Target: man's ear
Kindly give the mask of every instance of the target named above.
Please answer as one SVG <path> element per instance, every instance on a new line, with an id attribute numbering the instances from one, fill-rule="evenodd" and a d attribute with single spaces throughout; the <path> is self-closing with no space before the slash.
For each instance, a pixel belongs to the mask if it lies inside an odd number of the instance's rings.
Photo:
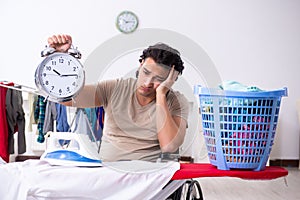
<path id="1" fill-rule="evenodd" d="M 137 70 L 136 73 L 136 78 L 138 78 L 139 74 L 139 70 Z"/>
<path id="2" fill-rule="evenodd" d="M 140 61 L 140 67 L 143 65 L 145 60 L 143 59 L 138 60 Z"/>
<path id="3" fill-rule="evenodd" d="M 135 76 L 136 74 L 136 78 L 138 78 L 140 69 L 141 69 L 143 63 L 142 62 L 136 71 Z"/>

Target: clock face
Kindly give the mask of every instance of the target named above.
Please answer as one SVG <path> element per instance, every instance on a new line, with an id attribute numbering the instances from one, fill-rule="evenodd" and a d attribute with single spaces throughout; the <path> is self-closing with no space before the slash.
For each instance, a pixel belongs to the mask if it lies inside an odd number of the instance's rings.
<path id="1" fill-rule="evenodd" d="M 138 17 L 132 12 L 128 11 L 124 11 L 120 13 L 117 18 L 116 25 L 119 30 L 124 33 L 130 33 L 136 30 L 138 26 Z"/>
<path id="2" fill-rule="evenodd" d="M 47 57 L 46 57 L 38 67 L 36 71 L 35 79 L 37 87 L 47 96 L 50 100 L 65 101 L 69 100 L 80 91 L 84 84 L 84 72 L 83 68 L 81 64 L 77 59 L 70 55 L 65 53 L 55 53 Z"/>

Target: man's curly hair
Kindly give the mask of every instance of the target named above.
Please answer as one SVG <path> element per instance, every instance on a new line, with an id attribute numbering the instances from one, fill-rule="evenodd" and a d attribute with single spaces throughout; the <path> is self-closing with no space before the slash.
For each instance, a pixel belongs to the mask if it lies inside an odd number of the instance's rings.
<path id="1" fill-rule="evenodd" d="M 145 49 L 140 57 L 139 61 L 140 63 L 144 60 L 149 57 L 153 59 L 156 63 L 161 64 L 165 66 L 167 66 L 171 68 L 174 64 L 174 69 L 180 73 L 181 75 L 184 68 L 182 59 L 181 59 L 179 51 L 176 51 L 178 50 L 172 48 L 166 44 L 162 43 L 157 43 L 157 44 L 150 46 L 146 49 Z"/>

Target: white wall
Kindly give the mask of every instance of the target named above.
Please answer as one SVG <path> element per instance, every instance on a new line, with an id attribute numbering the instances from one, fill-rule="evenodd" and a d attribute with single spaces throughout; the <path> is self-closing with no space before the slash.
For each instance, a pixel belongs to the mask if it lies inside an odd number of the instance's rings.
<path id="1" fill-rule="evenodd" d="M 250 85 L 255 85 L 263 89 L 276 89 L 286 86 L 289 90 L 289 97 L 283 99 L 279 125 L 274 146 L 272 151 L 271 158 L 290 159 L 299 159 L 299 127 L 296 109 L 296 101 L 300 96 L 300 92 L 298 88 L 300 84 L 299 74 L 297 69 L 300 62 L 300 1 L 294 0 L 246 0 L 202 1 L 192 0 L 184 2 L 180 0 L 158 0 L 146 1 L 138 0 L 124 1 L 118 0 L 112 1 L 88 0 L 84 1 L 74 0 L 63 0 L 41 1 L 35 0 L 19 1 L 13 0 L 9 1 L 0 0 L 0 59 L 0 80 L 6 80 L 34 87 L 34 72 L 41 59 L 39 55 L 45 44 L 48 36 L 58 33 L 67 33 L 72 35 L 76 46 L 78 46 L 83 54 L 83 62 L 92 51 L 107 40 L 119 34 L 115 26 L 115 18 L 122 10 L 132 10 L 137 14 L 140 20 L 139 29 L 150 28 L 155 28 L 171 30 L 188 37 L 203 48 L 214 63 L 220 75 L 223 80 L 235 80 Z"/>

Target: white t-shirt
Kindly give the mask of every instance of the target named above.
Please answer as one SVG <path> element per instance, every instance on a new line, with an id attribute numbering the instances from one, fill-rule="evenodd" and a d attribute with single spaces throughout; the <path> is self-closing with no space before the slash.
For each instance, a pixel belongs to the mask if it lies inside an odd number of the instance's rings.
<path id="1" fill-rule="evenodd" d="M 156 102 L 154 101 L 145 106 L 141 106 L 138 102 L 135 94 L 136 86 L 136 79 L 131 78 L 127 79 L 120 79 L 101 82 L 98 83 L 96 95 L 103 104 L 105 111 L 105 116 L 104 127 L 100 152 L 101 159 L 104 161 L 131 160 L 135 160 L 156 161 L 161 152 L 157 135 L 156 120 Z M 179 116 L 187 121 L 188 113 L 188 103 L 186 98 L 178 92 L 170 90 L 167 96 L 167 103 L 172 116 Z"/>

